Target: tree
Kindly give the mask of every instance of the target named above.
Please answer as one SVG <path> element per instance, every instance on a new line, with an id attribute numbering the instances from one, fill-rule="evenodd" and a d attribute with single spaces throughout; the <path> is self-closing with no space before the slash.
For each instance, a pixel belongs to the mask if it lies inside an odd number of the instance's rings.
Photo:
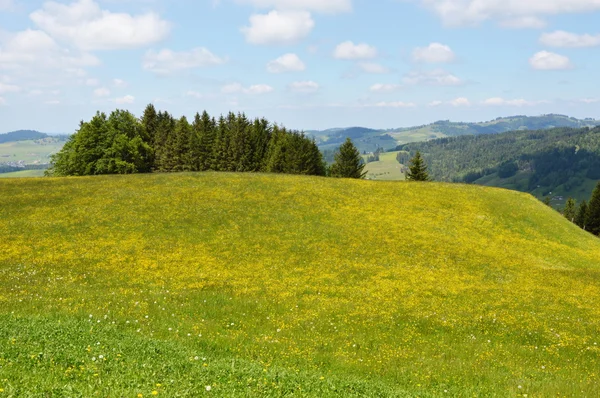
<path id="1" fill-rule="evenodd" d="M 349 137 L 339 149 L 335 156 L 335 161 L 331 168 L 331 176 L 341 178 L 350 178 L 361 179 L 365 177 L 366 172 L 363 172 L 365 165 L 359 151 L 357 149 Z"/>
<path id="2" fill-rule="evenodd" d="M 426 165 L 419 151 L 417 151 L 415 155 L 410 162 L 409 170 L 406 175 L 406 181 L 428 181 L 430 180 Z"/>
<path id="3" fill-rule="evenodd" d="M 577 212 L 576 207 L 576 203 L 575 199 L 571 198 L 569 198 L 566 203 L 566 205 L 563 212 L 564 217 L 570 221 L 570 222 L 574 222 L 576 215 Z"/>
<path id="4" fill-rule="evenodd" d="M 588 210 L 588 206 L 586 201 L 583 201 L 580 205 L 577 211 L 574 222 L 577 225 L 581 228 L 585 230 L 587 228 Z"/>
<path id="5" fill-rule="evenodd" d="M 600 235 L 600 182 L 598 182 L 588 206 L 588 210 L 587 225 L 586 229 L 590 232 L 595 235 Z"/>

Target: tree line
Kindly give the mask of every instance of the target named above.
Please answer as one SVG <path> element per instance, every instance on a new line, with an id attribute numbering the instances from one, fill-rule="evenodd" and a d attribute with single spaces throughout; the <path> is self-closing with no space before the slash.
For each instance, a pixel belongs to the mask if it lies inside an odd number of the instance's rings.
<path id="1" fill-rule="evenodd" d="M 566 205 L 562 213 L 568 220 L 574 223 L 583 229 L 597 236 L 600 236 L 600 182 L 598 182 L 589 202 L 584 200 L 577 207 L 577 203 L 575 199 L 571 198 L 567 200 Z"/>
<path id="2" fill-rule="evenodd" d="M 346 141 L 335 155 L 335 161 L 331 166 L 326 163 L 314 140 L 297 131 L 293 131 L 272 123 L 263 118 L 249 119 L 243 113 L 222 115 L 217 119 L 205 112 L 196 114 L 193 121 L 189 122 L 185 116 L 177 119 L 167 112 L 157 111 L 152 104 L 147 106 L 142 117 L 138 119 L 130 111 L 116 110 L 109 115 L 99 112 L 89 121 L 80 123 L 79 129 L 68 140 L 61 151 L 53 155 L 47 175 L 58 176 L 75 176 L 161 172 L 206 171 L 257 172 L 296 174 L 356 178 L 364 178 L 362 158 L 350 139 Z"/>

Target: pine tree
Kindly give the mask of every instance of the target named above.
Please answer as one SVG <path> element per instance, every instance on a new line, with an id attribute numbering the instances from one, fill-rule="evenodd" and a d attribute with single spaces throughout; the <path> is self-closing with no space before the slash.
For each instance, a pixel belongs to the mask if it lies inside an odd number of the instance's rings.
<path id="1" fill-rule="evenodd" d="M 357 149 L 350 138 L 347 138 L 335 155 L 335 161 L 331 168 L 331 177 L 363 179 L 367 173 L 363 171 L 365 165 L 359 151 Z"/>
<path id="2" fill-rule="evenodd" d="M 585 230 L 587 228 L 588 210 L 588 206 L 586 201 L 583 201 L 580 205 L 577 211 L 574 222 L 577 225 L 581 228 Z"/>
<path id="3" fill-rule="evenodd" d="M 600 181 L 596 187 L 592 195 L 592 197 L 589 203 L 588 208 L 587 226 L 586 229 L 590 232 L 595 235 L 600 236 Z"/>
<path id="4" fill-rule="evenodd" d="M 576 209 L 576 203 L 575 199 L 571 198 L 569 198 L 566 203 L 565 210 L 564 208 L 563 214 L 565 218 L 571 222 L 574 222 L 577 210 Z"/>
<path id="5" fill-rule="evenodd" d="M 419 151 L 417 151 L 414 157 L 410 161 L 411 165 L 409 166 L 409 170 L 406 175 L 406 181 L 428 181 L 430 180 L 426 165 Z"/>

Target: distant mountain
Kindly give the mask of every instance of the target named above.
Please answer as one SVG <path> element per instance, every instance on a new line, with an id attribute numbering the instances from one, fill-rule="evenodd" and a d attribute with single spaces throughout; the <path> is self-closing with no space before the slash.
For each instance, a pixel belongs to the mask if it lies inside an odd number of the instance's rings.
<path id="1" fill-rule="evenodd" d="M 47 134 L 32 130 L 19 130 L 3 134 L 0 134 L 0 143 L 13 142 L 18 141 L 37 140 L 47 138 L 50 136 Z"/>
<path id="2" fill-rule="evenodd" d="M 439 121 L 426 125 L 410 127 L 378 130 L 361 127 L 354 127 L 343 129 L 339 128 L 321 131 L 307 131 L 307 133 L 315 137 L 320 148 L 324 150 L 337 148 L 348 136 L 352 139 L 360 151 L 371 152 L 379 148 L 386 150 L 392 149 L 399 145 L 414 142 L 427 141 L 432 139 L 468 135 L 486 135 L 521 130 L 540 130 L 562 127 L 579 128 L 600 126 L 600 120 L 592 119 L 578 119 L 564 115 L 554 114 L 538 116 L 519 116 L 501 117 L 487 122 L 471 123 L 444 121 Z"/>

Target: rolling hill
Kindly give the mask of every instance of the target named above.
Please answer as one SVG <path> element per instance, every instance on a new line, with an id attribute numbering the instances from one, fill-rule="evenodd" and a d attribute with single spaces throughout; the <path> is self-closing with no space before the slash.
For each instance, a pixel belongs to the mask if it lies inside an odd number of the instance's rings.
<path id="1" fill-rule="evenodd" d="M 345 129 L 333 129 L 322 131 L 306 131 L 315 137 L 321 149 L 326 150 L 336 149 L 347 137 L 352 138 L 359 150 L 369 152 L 382 148 L 389 150 L 403 144 L 424 141 L 439 138 L 467 135 L 486 135 L 518 130 L 536 130 L 563 127 L 578 128 L 600 126 L 600 121 L 591 118 L 581 119 L 555 114 L 535 116 L 522 116 L 500 117 L 494 120 L 480 123 L 469 123 L 441 121 L 426 125 L 412 127 L 377 130 L 356 127 Z"/>
<path id="2" fill-rule="evenodd" d="M 62 148 L 68 137 L 65 135 L 50 135 L 36 131 L 28 130 L 21 130 L 3 134 L 0 134 L 0 177 L 10 177 L 39 176 L 43 174 L 40 170 L 47 168 L 50 161 L 50 156 L 58 151 Z"/>
<path id="3" fill-rule="evenodd" d="M 9 179 L 0 181 L 0 374 L 0 393 L 9 396 L 176 396 L 346 397 L 599 396 L 600 340 L 600 242 L 527 194 L 471 185 L 432 183 L 377 182 L 265 174 L 187 173 L 79 178 Z"/>
<path id="4" fill-rule="evenodd" d="M 405 144 L 402 149 L 413 154 L 418 150 L 423 154 L 429 166 L 431 175 L 436 181 L 458 181 L 490 186 L 502 187 L 531 193 L 540 198 L 549 195 L 555 198 L 554 204 L 561 207 L 569 196 L 579 200 L 588 200 L 600 176 L 600 128 L 588 129 L 557 128 L 548 130 L 528 131 L 517 131 L 492 135 L 466 136 L 439 139 L 421 143 Z M 405 157 L 410 158 L 408 152 Z"/>

